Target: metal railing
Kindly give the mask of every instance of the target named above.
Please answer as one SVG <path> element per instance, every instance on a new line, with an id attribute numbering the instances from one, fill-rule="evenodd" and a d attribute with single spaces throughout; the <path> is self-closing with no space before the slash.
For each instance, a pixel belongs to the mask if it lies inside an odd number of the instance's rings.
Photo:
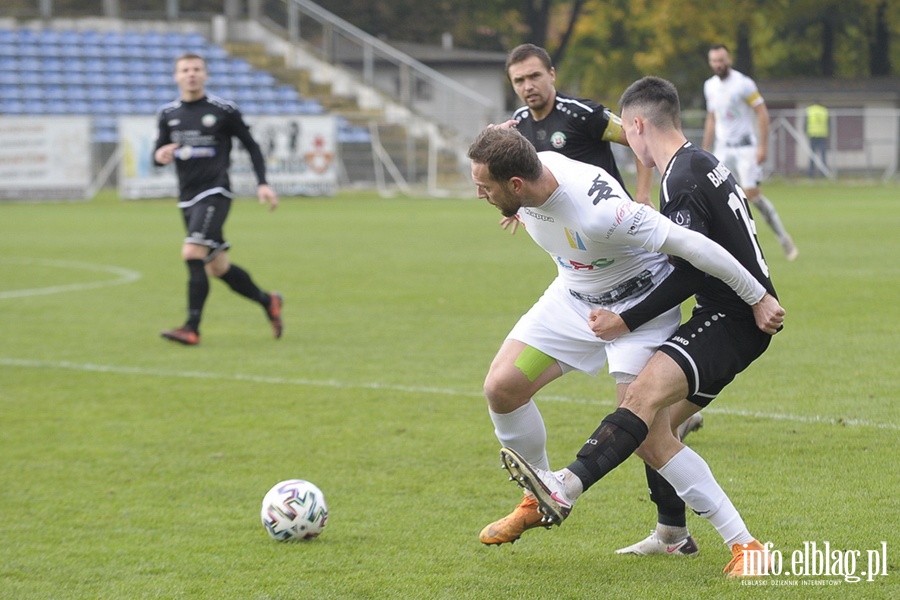
<path id="1" fill-rule="evenodd" d="M 831 179 L 859 176 L 884 180 L 895 178 L 900 170 L 900 109 L 892 108 L 832 108 L 829 112 L 829 135 L 824 161 L 814 154 L 804 127 L 805 110 L 799 109 L 770 109 L 769 144 L 768 158 L 763 166 L 765 174 L 787 177 L 823 177 Z M 685 111 L 682 116 L 685 134 L 695 144 L 702 144 L 704 111 Z"/>
<path id="2" fill-rule="evenodd" d="M 308 0 L 251 0 L 248 17 L 282 29 L 290 43 L 297 44 L 329 64 L 339 66 L 355 75 L 361 83 L 374 88 L 409 109 L 467 140 L 472 139 L 484 126 L 501 118 L 503 107 L 445 75 L 414 59 Z"/>

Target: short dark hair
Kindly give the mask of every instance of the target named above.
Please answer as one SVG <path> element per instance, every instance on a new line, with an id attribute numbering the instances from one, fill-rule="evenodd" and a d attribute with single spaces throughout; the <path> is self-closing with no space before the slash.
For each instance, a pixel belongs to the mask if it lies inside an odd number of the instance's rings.
<path id="1" fill-rule="evenodd" d="M 507 74 L 511 65 L 521 62 L 532 57 L 537 57 L 547 69 L 548 71 L 553 68 L 551 57 L 547 51 L 543 48 L 530 43 L 526 43 L 518 46 L 509 52 L 506 62 L 505 67 Z"/>
<path id="2" fill-rule="evenodd" d="M 731 54 L 727 46 L 723 44 L 714 44 L 709 47 L 708 52 L 711 51 L 715 50 L 724 49 L 727 53 Z"/>
<path id="3" fill-rule="evenodd" d="M 496 126 L 489 126 L 480 133 L 469 147 L 467 155 L 472 161 L 486 165 L 491 178 L 504 183 L 513 177 L 519 177 L 527 181 L 537 181 L 543 173 L 543 166 L 533 145 L 519 132 L 513 128 L 504 129 Z"/>
<path id="4" fill-rule="evenodd" d="M 620 114 L 625 112 L 626 108 L 640 111 L 646 119 L 655 126 L 661 128 L 680 128 L 681 124 L 680 115 L 680 103 L 677 88 L 670 81 L 654 76 L 647 76 L 631 84 L 623 94 L 619 102 Z"/>
<path id="5" fill-rule="evenodd" d="M 177 57 L 174 64 L 177 66 L 178 63 L 183 60 L 191 60 L 198 59 L 204 62 L 204 67 L 206 67 L 206 59 L 202 56 L 196 53 L 192 52 L 185 52 Z"/>

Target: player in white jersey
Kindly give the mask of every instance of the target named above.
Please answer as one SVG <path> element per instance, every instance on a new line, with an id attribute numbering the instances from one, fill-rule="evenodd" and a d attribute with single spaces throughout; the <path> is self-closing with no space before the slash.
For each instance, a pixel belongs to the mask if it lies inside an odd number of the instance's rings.
<path id="1" fill-rule="evenodd" d="M 783 225 L 773 204 L 761 191 L 761 166 L 767 157 L 769 115 L 764 101 L 754 81 L 744 74 L 732 68 L 732 61 L 728 49 L 723 45 L 713 45 L 708 52 L 709 64 L 715 74 L 704 82 L 704 93 L 707 109 L 703 141 L 703 148 L 718 157 L 736 176 L 753 207 L 760 212 L 778 238 L 788 260 L 794 260 L 798 255 L 798 249 Z M 755 128 L 759 129 L 759 140 L 756 135 Z"/>
<path id="2" fill-rule="evenodd" d="M 544 422 L 532 398 L 544 386 L 573 369 L 595 376 L 608 361 L 610 374 L 616 379 L 619 399 L 661 343 L 670 336 L 680 322 L 680 311 L 676 307 L 609 343 L 595 336 L 588 324 L 592 309 L 625 310 L 638 302 L 672 271 L 664 253 L 683 257 L 698 268 L 726 282 L 747 304 L 755 304 L 766 291 L 724 248 L 700 234 L 674 225 L 651 207 L 631 200 L 618 182 L 604 170 L 551 152 L 539 152 L 515 129 L 491 126 L 484 130 L 468 149 L 478 197 L 486 200 L 508 217 L 516 216 L 539 246 L 546 250 L 558 267 L 558 275 L 538 301 L 515 325 L 492 362 L 484 387 L 496 435 L 502 446 L 514 449 L 538 468 L 549 469 Z M 487 526 L 480 536 L 482 543 L 495 544 L 515 541 L 525 530 L 542 525 L 535 498 L 528 495 L 511 515 Z"/>

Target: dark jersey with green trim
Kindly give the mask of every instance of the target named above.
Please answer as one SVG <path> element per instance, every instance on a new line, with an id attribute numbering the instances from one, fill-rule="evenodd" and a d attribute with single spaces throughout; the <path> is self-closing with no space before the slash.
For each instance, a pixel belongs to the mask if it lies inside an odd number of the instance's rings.
<path id="1" fill-rule="evenodd" d="M 161 107 L 158 113 L 158 135 L 154 150 L 172 142 L 180 145 L 175 152 L 175 164 L 179 182 L 179 206 L 189 206 L 208 196 L 216 194 L 231 195 L 228 171 L 233 137 L 237 137 L 249 153 L 257 179 L 260 184 L 266 183 L 265 161 L 260 148 L 251 135 L 250 130 L 236 104 L 214 95 L 208 95 L 198 100 L 189 102 L 178 99 Z"/>
<path id="2" fill-rule="evenodd" d="M 743 190 L 729 170 L 713 155 L 687 142 L 674 155 L 662 175 L 660 195 L 660 212 L 676 224 L 698 232 L 715 241 L 739 261 L 770 294 L 777 297 L 756 233 L 756 228 Z M 716 309 L 731 316 L 753 319 L 752 309 L 724 282 L 697 269 L 683 258 L 671 257 L 675 270 L 638 305 L 622 313 L 622 318 L 632 330 L 695 294 L 698 306 Z"/>
<path id="3" fill-rule="evenodd" d="M 517 129 L 531 142 L 538 151 L 555 151 L 575 160 L 601 167 L 613 176 L 624 188 L 624 183 L 618 168 L 609 142 L 601 139 L 611 120 L 618 119 L 607 107 L 590 100 L 574 98 L 557 92 L 553 109 L 543 120 L 535 121 L 527 106 L 517 109 L 512 118 L 518 121 Z"/>

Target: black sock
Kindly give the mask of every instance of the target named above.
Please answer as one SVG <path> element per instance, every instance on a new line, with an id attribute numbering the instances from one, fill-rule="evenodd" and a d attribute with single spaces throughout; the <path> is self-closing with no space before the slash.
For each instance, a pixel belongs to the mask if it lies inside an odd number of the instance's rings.
<path id="1" fill-rule="evenodd" d="M 675 527 L 686 527 L 685 504 L 670 483 L 655 470 L 645 463 L 645 468 L 651 501 L 657 505 L 658 523 Z"/>
<path id="2" fill-rule="evenodd" d="M 618 408 L 615 412 L 607 416 L 598 428 L 587 441 L 577 455 L 577 460 L 567 467 L 582 480 L 584 491 L 624 461 L 637 449 L 647 436 L 648 428 L 644 422 L 628 409 Z"/>
<path id="3" fill-rule="evenodd" d="M 189 273 L 188 290 L 188 318 L 185 326 L 194 331 L 198 332 L 204 305 L 209 292 L 209 281 L 204 266 L 204 261 L 200 259 L 191 259 L 186 261 Z"/>
<path id="4" fill-rule="evenodd" d="M 231 263 L 229 270 L 220 277 L 233 291 L 261 304 L 265 308 L 269 307 L 270 300 L 269 295 L 261 290 L 253 281 L 250 275 L 240 267 Z"/>

